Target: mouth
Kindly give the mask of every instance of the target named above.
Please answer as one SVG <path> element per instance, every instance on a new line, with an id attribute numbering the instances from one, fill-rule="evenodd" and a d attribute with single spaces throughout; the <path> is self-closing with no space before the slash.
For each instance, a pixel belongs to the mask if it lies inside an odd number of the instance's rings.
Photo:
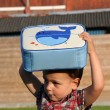
<path id="1" fill-rule="evenodd" d="M 53 97 L 53 95 L 52 94 L 48 94 L 48 97 Z"/>
<path id="2" fill-rule="evenodd" d="M 47 94 L 50 100 L 53 100 L 55 97 L 53 94 Z"/>

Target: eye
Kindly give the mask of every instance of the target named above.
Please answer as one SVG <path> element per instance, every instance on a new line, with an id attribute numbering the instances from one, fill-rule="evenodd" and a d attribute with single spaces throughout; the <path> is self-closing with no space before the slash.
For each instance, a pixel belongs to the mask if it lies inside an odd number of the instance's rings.
<path id="1" fill-rule="evenodd" d="M 57 85 L 61 85 L 59 82 L 53 81 L 53 84 Z"/>

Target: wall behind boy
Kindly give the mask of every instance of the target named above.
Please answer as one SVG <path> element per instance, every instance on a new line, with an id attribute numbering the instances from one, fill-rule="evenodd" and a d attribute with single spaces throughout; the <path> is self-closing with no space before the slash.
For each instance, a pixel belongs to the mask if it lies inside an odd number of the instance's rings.
<path id="1" fill-rule="evenodd" d="M 4 107 L 4 106 L 8 107 L 27 106 L 33 106 L 35 105 L 35 101 L 34 98 L 25 87 L 18 74 L 19 67 L 21 63 L 22 60 L 21 59 L 20 44 L 19 37 L 14 37 L 10 36 L 6 37 L 0 37 L 0 107 Z M 104 73 L 105 82 L 105 86 L 104 90 L 99 98 L 95 104 L 109 104 L 110 106 L 110 99 L 109 95 L 110 91 L 110 79 L 109 81 L 110 76 L 109 71 L 110 73 L 110 56 L 109 58 L 110 52 L 110 35 L 100 35 L 100 37 L 98 36 L 94 36 L 95 44 L 97 51 L 98 54 L 101 61 Z M 85 87 L 89 84 L 90 74 L 89 62 L 87 62 L 87 65 L 85 69 L 83 77 L 81 83 L 80 88 Z M 38 75 L 41 80 L 41 72 L 37 72 L 36 75 Z"/>

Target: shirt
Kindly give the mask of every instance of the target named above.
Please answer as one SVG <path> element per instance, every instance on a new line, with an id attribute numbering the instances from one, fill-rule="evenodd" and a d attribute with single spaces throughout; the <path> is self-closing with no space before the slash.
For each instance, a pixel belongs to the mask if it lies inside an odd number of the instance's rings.
<path id="1" fill-rule="evenodd" d="M 73 91 L 67 96 L 60 101 L 58 102 L 54 102 L 50 101 L 47 95 L 44 90 L 44 86 L 43 85 L 38 93 L 37 98 L 36 104 L 37 102 L 38 110 L 84 110 L 84 90 L 75 90 Z M 88 110 L 90 110 L 89 108 Z"/>

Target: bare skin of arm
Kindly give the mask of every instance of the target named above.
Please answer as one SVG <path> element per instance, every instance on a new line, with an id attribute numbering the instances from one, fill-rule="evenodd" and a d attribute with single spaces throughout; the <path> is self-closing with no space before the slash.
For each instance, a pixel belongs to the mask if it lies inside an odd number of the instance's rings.
<path id="1" fill-rule="evenodd" d="M 83 33 L 79 36 L 82 37 L 83 40 L 87 41 L 88 45 L 88 53 L 90 62 L 91 70 L 91 75 L 92 83 L 89 87 L 85 88 L 85 92 L 84 96 L 85 100 L 85 107 L 89 106 L 90 105 L 98 98 L 102 91 L 104 86 L 104 82 L 102 69 L 99 59 L 95 50 L 94 44 L 92 39 L 88 33 L 86 32 Z"/>
<path id="2" fill-rule="evenodd" d="M 38 91 L 38 87 L 39 89 L 41 85 L 42 84 L 36 76 L 30 72 L 28 72 L 24 70 L 22 64 L 19 70 L 19 73 L 24 83 L 31 93 L 36 97 Z"/>

